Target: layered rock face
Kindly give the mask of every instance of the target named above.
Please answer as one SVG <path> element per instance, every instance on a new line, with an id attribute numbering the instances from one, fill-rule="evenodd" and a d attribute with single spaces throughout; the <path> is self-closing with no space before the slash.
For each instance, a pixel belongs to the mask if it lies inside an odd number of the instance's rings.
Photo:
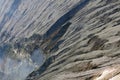
<path id="1" fill-rule="evenodd" d="M 30 56 L 35 56 L 36 50 L 42 50 L 45 56 L 45 60 L 40 67 L 35 70 L 26 77 L 26 80 L 120 80 L 120 60 L 119 56 L 120 52 L 120 27 L 119 29 L 120 23 L 120 0 L 18 0 L 20 1 L 14 0 L 1 0 L 0 9 L 1 7 L 0 13 L 1 17 L 0 22 L 0 37 L 1 47 L 5 44 L 10 45 L 9 51 L 10 51 L 9 55 L 15 55 L 15 49 L 19 53 L 23 53 L 25 59 L 30 59 L 34 62 L 39 63 L 39 59 L 35 60 L 35 58 Z M 18 53 L 16 56 L 21 59 L 20 55 Z"/>

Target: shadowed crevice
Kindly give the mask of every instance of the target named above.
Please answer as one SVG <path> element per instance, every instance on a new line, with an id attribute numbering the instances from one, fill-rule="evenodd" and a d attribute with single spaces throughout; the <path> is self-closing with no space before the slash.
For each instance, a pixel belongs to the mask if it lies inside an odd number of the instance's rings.
<path id="1" fill-rule="evenodd" d="M 53 33 L 57 30 L 64 24 L 72 18 L 73 18 L 76 13 L 85 6 L 87 5 L 87 3 L 91 0 L 84 0 L 82 1 L 78 4 L 72 9 L 60 18 L 54 23 L 51 27 L 44 35 L 45 39 L 49 38 Z"/>

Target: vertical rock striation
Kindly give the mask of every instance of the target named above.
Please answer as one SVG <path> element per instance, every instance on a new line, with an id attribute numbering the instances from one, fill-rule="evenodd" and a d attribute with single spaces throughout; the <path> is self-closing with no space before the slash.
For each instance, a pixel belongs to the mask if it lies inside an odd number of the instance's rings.
<path id="1" fill-rule="evenodd" d="M 34 51 L 38 50 L 42 50 L 45 56 L 45 60 L 43 60 L 43 64 L 40 66 L 30 74 L 28 76 L 25 80 L 115 80 L 119 80 L 120 70 L 120 55 L 119 57 L 120 49 L 120 27 L 119 29 L 120 23 L 120 0 L 18 0 L 20 1 L 14 0 L 1 0 L 0 7 L 0 42 L 2 47 L 5 44 L 9 44 L 10 47 L 7 50 L 10 51 L 9 55 L 13 57 L 15 50 L 19 51 L 16 53 L 22 52 L 25 59 L 31 59 L 36 62 L 35 58 L 31 58 L 32 55 L 36 57 L 37 53 L 33 55 Z M 20 55 L 15 55 L 19 58 L 21 58 Z M 2 48 L 1 51 L 5 51 Z M 1 75 L 5 75 L 2 72 Z"/>

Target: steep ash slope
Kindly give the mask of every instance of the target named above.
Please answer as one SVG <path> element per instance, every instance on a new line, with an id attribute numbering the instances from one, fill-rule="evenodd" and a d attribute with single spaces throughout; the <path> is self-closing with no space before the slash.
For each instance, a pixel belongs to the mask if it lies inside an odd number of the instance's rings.
<path id="1" fill-rule="evenodd" d="M 27 37 L 29 37 L 33 35 L 34 33 L 43 34 L 50 28 L 50 26 L 64 14 L 70 10 L 74 5 L 75 4 L 81 0 L 59 0 L 61 1 L 53 0 L 18 0 L 20 1 L 14 0 L 1 0 L 0 9 L 0 17 L 1 15 L 0 22 L 0 36 L 1 42 L 6 42 L 16 40 L 20 38 Z"/>
<path id="2" fill-rule="evenodd" d="M 43 39 L 43 34 L 47 33 L 46 32 L 51 26 L 58 19 L 65 13 L 69 11 L 77 2 L 80 2 L 77 0 L 73 0 L 75 1 L 69 0 L 53 1 L 51 0 L 18 0 L 0 0 L 1 1 L 0 6 L 0 47 L 0 56 L 1 54 L 0 61 L 0 73 L 1 71 L 0 78 L 2 80 L 16 80 L 17 77 L 19 80 L 23 80 L 26 76 L 41 65 L 42 65 L 45 59 L 44 54 L 40 54 L 42 53 L 38 51 L 40 50 L 41 52 L 41 48 L 40 44 Z"/>
<path id="3" fill-rule="evenodd" d="M 45 55 L 46 55 L 46 59 L 42 66 L 41 66 L 36 70 L 31 73 L 25 80 L 110 80 L 115 80 L 120 79 L 120 60 L 119 56 L 120 50 L 119 51 L 120 45 L 120 13 L 119 15 L 120 9 L 120 0 L 19 0 L 17 3 L 16 0 L 0 0 L 4 4 L 0 4 L 1 8 L 0 14 L 2 17 L 0 20 L 0 36 L 1 42 L 14 44 L 10 51 L 16 49 L 21 52 L 22 50 L 24 56 L 28 54 L 27 58 L 29 58 L 36 49 L 42 49 Z M 20 45 L 21 46 L 16 48 L 15 45 Z M 14 53 L 10 52 L 11 55 Z"/>
<path id="4" fill-rule="evenodd" d="M 119 34 L 120 29 L 119 26 L 119 19 L 120 13 L 119 15 L 120 7 L 120 0 L 83 0 L 83 2 L 78 3 L 72 8 L 57 20 L 45 34 L 43 37 L 43 41 L 40 45 L 43 50 L 49 55 L 48 59 L 45 62 L 37 71 L 35 71 L 28 76 L 27 80 L 79 80 L 109 80 L 107 79 L 114 80 L 119 79 L 119 75 L 120 71 L 119 70 L 120 66 L 119 55 L 119 43 L 120 39 Z"/>

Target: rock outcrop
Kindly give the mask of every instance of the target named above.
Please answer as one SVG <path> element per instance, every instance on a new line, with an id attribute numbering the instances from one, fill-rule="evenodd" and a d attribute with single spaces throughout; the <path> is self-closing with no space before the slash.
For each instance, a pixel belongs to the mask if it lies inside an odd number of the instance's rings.
<path id="1" fill-rule="evenodd" d="M 32 72 L 25 80 L 120 80 L 120 55 L 119 57 L 120 51 L 120 16 L 119 11 L 120 13 L 120 0 L 18 0 L 20 1 L 14 0 L 10 0 L 12 1 L 6 0 L 7 1 L 2 0 L 2 5 L 0 14 L 2 17 L 0 20 L 0 39 L 1 45 L 4 43 L 8 43 L 13 45 L 13 47 L 20 51 L 22 51 L 28 55 L 27 58 L 32 55 L 32 52 L 37 49 L 41 49 L 45 55 L 45 60 L 41 66 L 37 69 Z M 16 48 L 15 45 L 19 46 L 18 45 L 22 46 Z M 13 48 L 10 48 L 10 51 L 13 51 Z M 12 55 L 12 52 L 9 53 Z"/>

